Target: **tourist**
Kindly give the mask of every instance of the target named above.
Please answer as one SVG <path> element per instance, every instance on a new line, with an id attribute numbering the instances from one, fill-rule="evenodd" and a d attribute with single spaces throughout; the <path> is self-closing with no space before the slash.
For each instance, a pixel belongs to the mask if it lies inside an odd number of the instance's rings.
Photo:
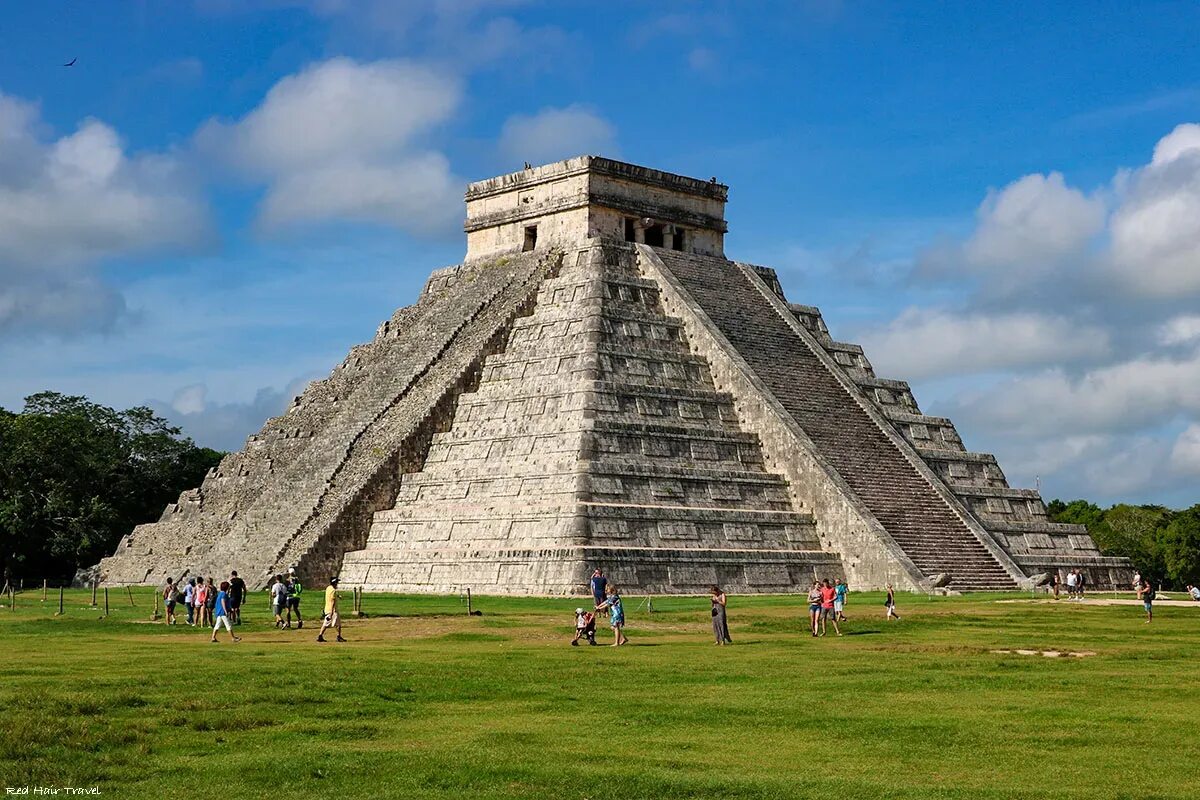
<path id="1" fill-rule="evenodd" d="M 606 595 L 607 579 L 602 573 L 601 569 L 597 567 L 593 572 L 590 581 L 590 586 L 595 606 L 598 607 L 605 602 Z"/>
<path id="2" fill-rule="evenodd" d="M 240 609 L 246 598 L 247 589 L 244 580 L 239 577 L 238 572 L 235 570 L 231 572 L 229 580 L 230 588 L 228 600 L 231 621 L 235 625 L 241 625 Z"/>
<path id="3" fill-rule="evenodd" d="M 836 632 L 838 636 L 842 636 L 837 618 L 834 612 L 834 603 L 836 596 L 836 591 L 829 579 L 825 579 L 820 589 L 821 601 L 820 620 L 821 636 L 825 635 L 827 631 L 827 623 L 831 618 Z"/>
<path id="4" fill-rule="evenodd" d="M 194 616 L 194 602 L 196 586 L 195 578 L 190 578 L 185 588 L 184 595 L 184 603 L 187 614 L 187 624 L 193 627 L 195 623 Z"/>
<path id="5" fill-rule="evenodd" d="M 162 596 L 164 603 L 166 619 L 166 624 L 171 625 L 176 624 L 175 611 L 177 599 L 177 589 L 173 578 L 168 578 Z"/>
<path id="6" fill-rule="evenodd" d="M 1143 606 L 1147 617 L 1145 621 L 1148 624 L 1152 622 L 1153 615 L 1152 606 L 1153 602 L 1156 597 L 1156 592 L 1148 579 L 1142 581 L 1137 593 L 1138 598 L 1143 602 Z"/>
<path id="7" fill-rule="evenodd" d="M 1067 587 L 1068 600 L 1071 601 L 1076 599 L 1077 580 L 1077 570 L 1072 569 L 1068 574 L 1066 579 Z"/>
<path id="8" fill-rule="evenodd" d="M 282 575 L 276 575 L 270 590 L 272 611 L 275 619 L 275 627 L 283 629 L 285 625 L 284 615 L 287 611 L 288 595 L 288 591 Z"/>
<path id="9" fill-rule="evenodd" d="M 590 645 L 594 646 L 597 644 L 595 640 L 595 614 L 589 611 L 585 612 L 583 608 L 577 608 L 575 611 L 575 635 L 570 645 L 577 646 L 580 639 L 586 637 Z"/>
<path id="10" fill-rule="evenodd" d="M 901 620 L 895 609 L 895 593 L 892 584 L 886 584 L 886 596 L 885 601 L 886 615 L 886 619 L 889 623 L 892 619 Z"/>
<path id="11" fill-rule="evenodd" d="M 234 633 L 230 623 L 229 614 L 230 608 L 228 602 L 231 583 L 227 582 L 221 582 L 218 593 L 214 595 L 213 613 L 215 618 L 210 642 L 217 643 L 217 632 L 222 624 L 230 634 L 233 642 L 239 642 L 240 638 Z"/>
<path id="12" fill-rule="evenodd" d="M 342 631 L 338 607 L 339 596 L 338 591 L 339 580 L 336 576 L 331 578 L 325 594 L 324 618 L 317 638 L 317 642 L 325 642 L 323 635 L 327 629 L 332 628 L 336 631 L 336 642 L 346 642 L 342 635 Z"/>
<path id="13" fill-rule="evenodd" d="M 808 593 L 808 599 L 810 619 L 810 627 L 813 638 L 818 636 L 818 623 L 821 606 L 821 598 L 820 585 L 819 581 L 814 580 Z"/>
<path id="14" fill-rule="evenodd" d="M 1086 576 L 1083 570 L 1077 570 L 1077 583 L 1076 587 L 1077 595 L 1077 599 L 1082 602 L 1085 598 L 1085 594 Z"/>
<path id="15" fill-rule="evenodd" d="M 725 593 L 717 586 L 713 584 L 710 588 L 711 596 L 711 614 L 713 631 L 717 645 L 732 644 L 732 640 L 729 634 L 726 609 L 727 601 Z"/>
<path id="16" fill-rule="evenodd" d="M 207 594 L 210 588 L 205 582 L 204 577 L 198 577 L 196 588 L 194 595 L 195 621 L 197 626 L 204 627 L 208 626 L 206 600 L 207 602 Z"/>
<path id="17" fill-rule="evenodd" d="M 1054 600 L 1060 600 L 1060 576 L 1058 570 L 1055 570 L 1050 579 L 1050 591 L 1052 592 Z"/>
<path id="18" fill-rule="evenodd" d="M 210 625 L 215 624 L 215 614 L 216 600 L 218 592 L 217 584 L 214 578 L 210 577 L 207 580 L 207 590 L 205 598 L 205 624 Z"/>
<path id="19" fill-rule="evenodd" d="M 303 625 L 303 621 L 300 611 L 300 596 L 303 588 L 294 568 L 290 568 L 287 583 L 288 594 L 287 617 L 287 627 L 291 628 L 291 622 L 293 611 L 297 621 L 296 629 L 302 629 Z"/>
<path id="20" fill-rule="evenodd" d="M 1131 586 L 1135 592 L 1141 589 L 1142 579 L 1140 572 L 1135 572 L 1132 579 Z"/>
<path id="21" fill-rule="evenodd" d="M 610 616 L 610 624 L 614 632 L 614 646 L 619 646 L 629 642 L 623 631 L 625 623 L 623 608 L 618 590 L 612 586 L 606 586 L 607 598 L 596 606 L 597 611 L 608 609 Z"/>
<path id="22" fill-rule="evenodd" d="M 846 617 L 844 614 L 845 601 L 848 588 L 843 578 L 838 578 L 834 587 L 836 595 L 834 602 L 834 607 L 835 617 L 840 621 L 846 621 Z"/>
<path id="23" fill-rule="evenodd" d="M 1200 587 L 1192 585 L 1187 585 L 1187 591 L 1191 598 L 1195 601 L 1200 602 Z"/>

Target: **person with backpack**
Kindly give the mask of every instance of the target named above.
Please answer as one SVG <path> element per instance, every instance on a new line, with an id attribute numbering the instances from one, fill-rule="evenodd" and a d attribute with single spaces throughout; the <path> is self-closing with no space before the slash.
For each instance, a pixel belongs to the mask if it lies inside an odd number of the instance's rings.
<path id="1" fill-rule="evenodd" d="M 233 642 L 239 642 L 240 638 L 233 632 L 229 618 L 229 607 L 228 602 L 230 587 L 230 582 L 222 582 L 218 593 L 214 595 L 213 600 L 214 626 L 213 624 L 211 643 L 217 643 L 217 632 L 222 624 L 230 634 Z"/>
<path id="2" fill-rule="evenodd" d="M 1085 598 L 1085 588 L 1087 581 L 1085 573 L 1081 570 L 1077 570 L 1077 586 L 1076 584 L 1077 597 L 1079 601 L 1083 601 Z"/>
<path id="3" fill-rule="evenodd" d="M 1145 621 L 1147 625 L 1152 622 L 1153 614 L 1152 606 L 1153 602 L 1156 598 L 1156 591 L 1148 579 L 1143 579 L 1142 583 L 1138 590 L 1138 598 L 1142 600 L 1144 609 L 1147 617 Z"/>
<path id="4" fill-rule="evenodd" d="M 835 617 L 837 621 L 847 621 L 844 610 L 848 588 L 844 578 L 838 578 L 835 583 L 834 589 L 836 594 L 834 602 L 834 607 Z"/>
<path id="5" fill-rule="evenodd" d="M 168 578 L 164 589 L 162 593 L 162 598 L 164 602 L 166 624 L 174 626 L 177 622 L 175 616 L 175 611 L 178 592 L 173 578 Z"/>
<path id="6" fill-rule="evenodd" d="M 297 621 L 296 629 L 302 629 L 303 625 L 303 621 L 300 611 L 300 605 L 301 595 L 303 588 L 294 568 L 290 568 L 287 582 L 288 594 L 287 617 L 286 627 L 290 628 L 292 615 L 294 611 Z"/>
<path id="7" fill-rule="evenodd" d="M 285 627 L 284 614 L 286 613 L 288 605 L 288 590 L 282 575 L 276 575 L 270 590 L 272 611 L 275 618 L 275 627 L 281 629 Z"/>

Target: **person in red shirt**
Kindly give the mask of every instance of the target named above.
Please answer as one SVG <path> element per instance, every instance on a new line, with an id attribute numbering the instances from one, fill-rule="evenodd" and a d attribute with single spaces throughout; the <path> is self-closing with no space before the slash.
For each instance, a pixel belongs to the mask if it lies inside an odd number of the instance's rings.
<path id="1" fill-rule="evenodd" d="M 836 598 L 836 590 L 829 579 L 825 579 L 820 587 L 821 599 L 820 626 L 820 636 L 826 635 L 826 628 L 827 620 L 831 620 L 838 636 L 842 635 L 838 623 L 837 616 L 834 612 L 834 602 Z"/>

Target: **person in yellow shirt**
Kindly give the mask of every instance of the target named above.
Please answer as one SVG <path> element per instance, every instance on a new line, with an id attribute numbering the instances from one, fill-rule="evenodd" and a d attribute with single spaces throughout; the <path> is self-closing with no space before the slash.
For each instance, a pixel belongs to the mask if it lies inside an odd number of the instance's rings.
<path id="1" fill-rule="evenodd" d="M 325 591 L 325 604 L 323 621 L 317 638 L 317 642 L 325 642 L 323 635 L 327 629 L 334 628 L 337 634 L 336 641 L 341 643 L 346 641 L 341 634 L 341 624 L 338 609 L 338 602 L 339 598 L 338 587 L 339 579 L 335 576 L 330 579 L 329 585 Z"/>

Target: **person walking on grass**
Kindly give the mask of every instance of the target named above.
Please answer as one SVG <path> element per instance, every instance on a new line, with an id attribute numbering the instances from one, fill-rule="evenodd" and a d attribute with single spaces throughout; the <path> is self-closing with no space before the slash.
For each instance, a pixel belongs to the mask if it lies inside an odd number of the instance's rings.
<path id="1" fill-rule="evenodd" d="M 205 600 L 206 620 L 207 624 L 215 624 L 215 611 L 217 594 L 219 593 L 218 586 L 214 578 L 210 577 L 207 580 L 207 592 Z"/>
<path id="2" fill-rule="evenodd" d="M 834 586 L 835 592 L 834 607 L 835 619 L 838 621 L 846 621 L 846 617 L 844 614 L 844 610 L 848 588 L 844 579 L 839 577 Z"/>
<path id="3" fill-rule="evenodd" d="M 207 610 L 207 595 L 210 588 L 205 582 L 204 577 L 198 577 L 196 589 L 194 596 L 195 616 L 196 626 L 205 627 L 209 624 Z"/>
<path id="4" fill-rule="evenodd" d="M 727 621 L 727 599 L 725 594 L 718 586 L 714 585 L 710 587 L 711 596 L 711 611 L 713 631 L 717 645 L 732 644 Z"/>
<path id="5" fill-rule="evenodd" d="M 239 642 L 240 638 L 234 633 L 230 623 L 228 602 L 229 598 L 230 582 L 221 582 L 218 593 L 214 595 L 214 602 L 213 611 L 215 619 L 212 631 L 211 643 L 216 643 L 218 631 L 222 623 L 230 634 L 233 642 Z"/>
<path id="6" fill-rule="evenodd" d="M 1083 570 L 1077 570 L 1077 594 L 1079 602 L 1085 600 L 1085 589 L 1087 581 L 1086 576 Z"/>
<path id="7" fill-rule="evenodd" d="M 1055 570 L 1050 579 L 1050 588 L 1052 592 L 1054 600 L 1060 600 L 1060 578 L 1058 570 Z"/>
<path id="8" fill-rule="evenodd" d="M 606 596 L 607 579 L 602 573 L 601 569 L 597 567 L 594 570 L 589 583 L 595 606 L 598 607 L 605 602 Z"/>
<path id="9" fill-rule="evenodd" d="M 899 621 L 900 618 L 895 609 L 895 593 L 892 584 L 886 584 L 886 594 L 885 603 L 886 615 L 885 619 L 889 622 L 893 619 Z"/>
<path id="10" fill-rule="evenodd" d="M 291 627 L 292 614 L 294 613 L 297 621 L 296 629 L 302 629 L 303 625 L 303 621 L 300 611 L 300 605 L 301 595 L 303 587 L 296 573 L 294 568 L 290 568 L 287 582 L 288 594 L 287 621 L 287 627 Z"/>
<path id="11" fill-rule="evenodd" d="M 168 578 L 164 589 L 162 593 L 162 597 L 164 604 L 167 625 L 176 625 L 175 611 L 177 600 L 177 589 L 173 578 Z"/>
<path id="12" fill-rule="evenodd" d="M 1076 598 L 1077 580 L 1077 571 L 1073 569 L 1074 570 L 1069 571 L 1066 578 L 1068 599 L 1070 601 L 1074 601 Z"/>
<path id="13" fill-rule="evenodd" d="M 607 598 L 596 606 L 597 611 L 608 609 L 610 616 L 610 624 L 614 632 L 614 647 L 626 644 L 628 640 L 623 631 L 625 624 L 623 608 L 618 590 L 609 584 L 606 588 Z"/>
<path id="14" fill-rule="evenodd" d="M 319 633 L 316 641 L 325 642 L 323 635 L 327 629 L 332 628 L 336 631 L 336 642 L 346 642 L 342 635 L 341 623 L 338 611 L 338 602 L 339 598 L 338 589 L 339 579 L 335 576 L 330 579 L 330 583 L 325 592 L 325 598 L 324 615 Z"/>
<path id="15" fill-rule="evenodd" d="M 276 575 L 273 583 L 270 589 L 271 599 L 271 606 L 275 621 L 275 627 L 283 629 L 285 625 L 284 615 L 287 609 L 287 605 L 288 591 L 282 575 Z"/>
<path id="16" fill-rule="evenodd" d="M 814 580 L 808 593 L 808 603 L 810 618 L 810 626 L 812 637 L 818 636 L 818 625 L 821 607 L 821 594 L 819 581 Z"/>
<path id="17" fill-rule="evenodd" d="M 190 577 L 184 591 L 184 603 L 187 615 L 187 625 L 194 626 L 195 622 L 194 617 L 195 579 Z"/>
<path id="18" fill-rule="evenodd" d="M 1143 579 L 1137 593 L 1138 598 L 1143 602 L 1143 606 L 1146 613 L 1146 624 L 1151 623 L 1153 618 L 1152 604 L 1156 597 L 1156 592 L 1149 579 Z"/>
<path id="19" fill-rule="evenodd" d="M 241 625 L 240 610 L 242 605 L 246 598 L 246 585 L 243 579 L 240 578 L 236 570 L 230 572 L 230 587 L 228 599 L 231 622 L 235 625 Z"/>
<path id="20" fill-rule="evenodd" d="M 836 596 L 836 591 L 829 579 L 825 579 L 820 589 L 821 597 L 820 625 L 821 629 L 820 635 L 823 636 L 827 633 L 827 622 L 832 619 L 836 634 L 840 636 L 842 635 L 834 609 L 834 603 Z"/>

